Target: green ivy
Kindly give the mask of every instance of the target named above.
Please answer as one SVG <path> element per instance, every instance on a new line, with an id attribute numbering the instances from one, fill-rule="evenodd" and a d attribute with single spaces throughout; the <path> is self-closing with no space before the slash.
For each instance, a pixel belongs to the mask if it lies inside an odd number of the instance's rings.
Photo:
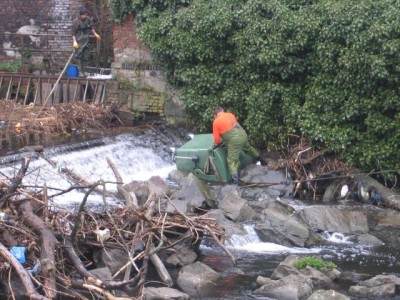
<path id="1" fill-rule="evenodd" d="M 400 2 L 392 0 L 271 0 L 108 0 L 115 21 L 123 21 L 125 15 L 134 14 L 137 19 L 139 36 L 151 49 L 157 64 L 162 67 L 171 83 L 180 89 L 190 119 L 200 132 L 210 132 L 214 106 L 220 105 L 235 113 L 246 129 L 252 142 L 282 144 L 288 134 L 301 135 L 309 139 L 314 146 L 332 149 L 345 160 L 366 171 L 376 169 L 399 169 L 400 161 L 400 116 L 400 24 L 399 20 Z"/>

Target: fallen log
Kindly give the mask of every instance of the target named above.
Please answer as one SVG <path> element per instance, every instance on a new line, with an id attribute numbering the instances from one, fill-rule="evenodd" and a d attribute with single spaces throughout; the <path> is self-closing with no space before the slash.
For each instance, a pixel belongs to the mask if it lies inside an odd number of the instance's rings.
<path id="1" fill-rule="evenodd" d="M 41 253 L 40 257 L 41 269 L 40 273 L 44 278 L 44 283 L 45 295 L 49 298 L 54 298 L 57 296 L 56 279 L 55 275 L 56 273 L 55 253 L 55 249 L 58 244 L 58 242 L 53 232 L 48 228 L 43 220 L 33 213 L 30 201 L 25 201 L 19 206 L 19 210 L 23 218 L 23 222 L 32 228 L 39 236 L 40 245 Z"/>
<path id="2" fill-rule="evenodd" d="M 371 196 L 373 192 L 378 192 L 382 197 L 382 205 L 386 206 L 386 207 L 395 209 L 400 211 L 400 195 L 392 190 L 386 187 L 380 183 L 376 180 L 365 174 L 355 174 L 354 177 L 358 184 L 360 198 L 363 202 L 367 203 L 371 203 Z"/>

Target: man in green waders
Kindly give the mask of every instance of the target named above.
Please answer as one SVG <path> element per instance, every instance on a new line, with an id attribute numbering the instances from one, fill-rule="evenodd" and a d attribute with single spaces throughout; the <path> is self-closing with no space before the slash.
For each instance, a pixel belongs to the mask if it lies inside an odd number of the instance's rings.
<path id="1" fill-rule="evenodd" d="M 227 147 L 227 162 L 229 171 L 231 175 L 232 184 L 239 185 L 239 179 L 238 171 L 239 166 L 239 155 L 242 150 L 257 160 L 264 166 L 265 162 L 260 156 L 257 150 L 249 143 L 247 135 L 243 128 L 239 124 L 234 114 L 227 112 L 226 113 L 222 107 L 215 107 L 214 112 L 215 118 L 213 122 L 213 133 L 215 146 L 219 145 L 222 139 Z"/>
<path id="2" fill-rule="evenodd" d="M 88 16 L 86 8 L 80 8 L 79 13 L 79 17 L 73 20 L 71 31 L 73 42 L 73 47 L 75 50 L 75 58 L 79 64 L 79 70 L 82 75 L 86 75 L 86 65 L 90 58 L 89 37 L 90 32 L 95 36 L 97 40 L 100 40 L 100 35 L 98 35 L 92 26 L 92 21 Z"/>

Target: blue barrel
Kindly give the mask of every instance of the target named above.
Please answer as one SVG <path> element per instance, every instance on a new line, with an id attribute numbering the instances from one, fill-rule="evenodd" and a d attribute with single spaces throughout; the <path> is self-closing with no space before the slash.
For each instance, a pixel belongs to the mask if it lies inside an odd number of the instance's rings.
<path id="1" fill-rule="evenodd" d="M 71 64 L 70 66 L 69 64 L 66 70 L 66 76 L 71 78 L 75 78 L 79 76 L 79 71 L 77 66 Z"/>

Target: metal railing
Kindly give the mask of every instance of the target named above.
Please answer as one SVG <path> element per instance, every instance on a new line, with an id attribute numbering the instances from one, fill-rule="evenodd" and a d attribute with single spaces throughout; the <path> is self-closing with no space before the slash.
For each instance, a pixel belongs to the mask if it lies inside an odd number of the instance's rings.
<path id="1" fill-rule="evenodd" d="M 80 77 L 72 78 L 63 76 L 57 84 L 58 76 L 52 76 L 28 74 L 8 73 L 0 73 L 0 99 L 7 100 L 12 100 L 25 105 L 51 105 L 63 103 L 69 103 L 79 101 L 96 103 L 97 104 L 104 104 L 106 96 L 106 83 L 109 79 L 84 78 Z M 51 91 L 57 83 L 52 94 Z"/>

